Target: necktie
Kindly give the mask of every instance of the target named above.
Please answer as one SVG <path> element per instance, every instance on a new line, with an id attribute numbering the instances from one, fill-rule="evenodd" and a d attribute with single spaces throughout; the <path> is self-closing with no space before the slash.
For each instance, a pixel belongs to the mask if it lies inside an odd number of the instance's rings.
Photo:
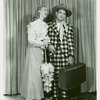
<path id="1" fill-rule="evenodd" d="M 60 39 L 62 43 L 64 32 L 64 28 L 62 23 L 61 22 L 59 31 L 60 33 Z"/>

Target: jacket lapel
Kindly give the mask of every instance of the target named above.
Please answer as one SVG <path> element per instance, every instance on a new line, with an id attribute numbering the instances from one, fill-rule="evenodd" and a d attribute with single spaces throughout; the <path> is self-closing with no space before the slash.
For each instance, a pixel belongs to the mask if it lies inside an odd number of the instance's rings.
<path id="1" fill-rule="evenodd" d="M 57 35 L 59 38 L 59 31 L 57 27 L 56 21 L 55 20 L 52 24 L 52 28 L 56 36 Z M 68 33 L 68 28 L 69 26 L 68 25 L 64 25 L 64 27 L 63 25 L 64 31 L 63 40 L 65 35 L 66 39 L 68 36 L 67 31 Z"/>
<path id="2" fill-rule="evenodd" d="M 65 26 L 64 24 L 64 35 L 67 39 L 68 35 L 68 25 Z"/>
<path id="3" fill-rule="evenodd" d="M 53 30 L 57 36 L 59 35 L 59 31 L 58 31 L 56 22 L 54 21 L 52 25 Z"/>

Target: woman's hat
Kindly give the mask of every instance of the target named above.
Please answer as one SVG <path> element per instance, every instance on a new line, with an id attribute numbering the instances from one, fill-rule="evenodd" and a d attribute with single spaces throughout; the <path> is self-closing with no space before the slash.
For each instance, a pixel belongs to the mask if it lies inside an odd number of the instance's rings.
<path id="1" fill-rule="evenodd" d="M 68 9 L 67 5 L 61 4 L 57 5 L 52 8 L 52 13 L 55 14 L 55 12 L 61 9 L 65 11 L 66 11 L 66 16 L 68 17 L 72 15 L 72 11 L 69 9 Z"/>

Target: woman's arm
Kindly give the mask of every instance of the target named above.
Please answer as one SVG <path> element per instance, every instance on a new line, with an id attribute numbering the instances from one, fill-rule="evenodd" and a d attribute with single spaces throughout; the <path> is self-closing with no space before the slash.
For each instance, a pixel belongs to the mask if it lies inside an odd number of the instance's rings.
<path id="1" fill-rule="evenodd" d="M 41 38 L 36 39 L 36 33 L 35 28 L 31 25 L 29 26 L 28 27 L 28 32 L 27 30 L 28 34 L 28 42 L 33 45 L 37 47 L 40 47 L 44 45 L 44 43 Z"/>

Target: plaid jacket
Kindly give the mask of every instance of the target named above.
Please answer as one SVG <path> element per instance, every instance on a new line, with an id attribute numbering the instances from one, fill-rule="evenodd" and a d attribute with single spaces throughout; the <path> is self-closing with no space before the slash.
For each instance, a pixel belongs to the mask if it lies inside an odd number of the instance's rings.
<path id="1" fill-rule="evenodd" d="M 56 66 L 57 64 L 57 66 L 61 65 L 59 66 L 64 66 L 68 64 L 68 57 L 70 56 L 74 56 L 74 41 L 73 36 L 74 38 L 73 33 L 73 29 L 71 25 L 70 24 L 66 24 L 68 27 L 68 31 L 66 31 L 66 27 L 63 26 L 64 30 L 65 35 L 64 33 L 62 42 L 60 41 L 59 32 L 57 28 L 57 26 L 56 22 L 50 22 L 49 25 L 48 31 L 48 35 L 50 38 L 50 44 L 54 46 L 56 50 L 56 51 L 51 57 L 51 53 L 50 56 L 50 60 L 52 64 Z"/>

